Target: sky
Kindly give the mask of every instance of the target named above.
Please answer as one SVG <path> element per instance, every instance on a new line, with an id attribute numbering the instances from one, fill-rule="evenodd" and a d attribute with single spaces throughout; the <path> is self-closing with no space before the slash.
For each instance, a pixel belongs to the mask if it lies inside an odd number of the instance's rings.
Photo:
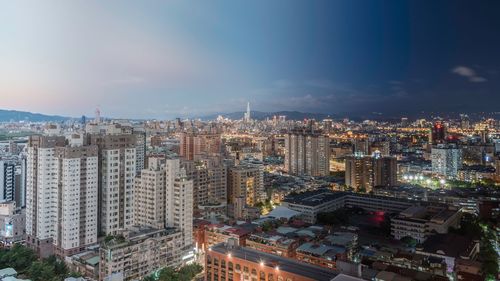
<path id="1" fill-rule="evenodd" d="M 221 112 L 245 111 L 247 102 L 251 103 L 252 110 L 267 111 L 290 110 L 345 115 L 367 112 L 402 115 L 418 112 L 459 112 L 500 111 L 500 1 L 439 1 L 435 0 L 399 1 L 332 0 L 322 1 L 289 0 L 221 1 L 62 1 L 14 1 L 0 0 L 0 109 L 12 109 L 70 116 L 92 115 L 98 106 L 103 116 L 122 118 L 167 118 L 200 116 Z"/>

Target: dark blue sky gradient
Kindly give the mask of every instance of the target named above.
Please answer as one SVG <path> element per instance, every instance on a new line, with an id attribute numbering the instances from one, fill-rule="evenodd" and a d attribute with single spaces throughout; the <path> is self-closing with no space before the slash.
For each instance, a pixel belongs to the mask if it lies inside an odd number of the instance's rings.
<path id="1" fill-rule="evenodd" d="M 176 1 L 165 3 L 154 1 L 69 2 L 55 9 L 46 4 L 25 15 L 26 8 L 11 4 L 5 6 L 6 33 L 0 27 L 0 38 L 10 38 L 0 50 L 9 55 L 0 72 L 7 75 L 4 82 L 0 77 L 0 90 L 17 96 L 26 95 L 27 100 L 36 95 L 46 95 L 63 103 L 64 107 L 41 101 L 30 105 L 11 102 L 7 107 L 62 114 L 77 112 L 90 113 L 97 105 L 108 116 L 162 118 L 244 110 L 248 100 L 252 103 L 252 109 L 264 111 L 295 110 L 347 115 L 368 112 L 379 112 L 395 115 L 432 111 L 447 112 L 500 111 L 500 1 L 369 1 L 365 0 L 295 1 L 274 0 L 270 1 Z M 50 75 L 50 82 L 32 82 L 40 77 L 38 60 L 42 57 L 55 65 L 43 70 L 44 77 L 59 67 L 64 70 Z M 15 13 L 20 12 L 28 22 L 16 22 Z M 23 68 L 16 65 L 18 58 L 29 58 Z M 18 85 L 34 85 L 26 90 Z M 8 84 L 13 80 L 22 81 L 15 85 Z M 46 38 L 33 43 L 32 38 Z M 79 95 L 87 98 L 75 101 Z"/>

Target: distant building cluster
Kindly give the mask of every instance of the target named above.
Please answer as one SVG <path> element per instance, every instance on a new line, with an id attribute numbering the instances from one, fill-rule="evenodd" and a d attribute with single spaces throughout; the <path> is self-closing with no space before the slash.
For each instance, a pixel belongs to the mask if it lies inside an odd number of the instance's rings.
<path id="1" fill-rule="evenodd" d="M 176 269 L 196 263 L 204 268 L 196 278 L 209 281 L 252 280 L 276 281 L 329 280 L 484 280 L 489 274 L 482 265 L 492 262 L 480 252 L 495 248 L 493 235 L 498 227 L 500 208 L 498 189 L 500 182 L 500 123 L 497 119 L 462 114 L 454 118 L 403 119 L 394 121 L 356 121 L 334 118 L 297 120 L 281 115 L 263 119 L 251 111 L 249 102 L 240 119 L 234 120 L 221 116 L 211 122 L 197 119 L 153 120 L 112 120 L 103 117 L 98 109 L 95 117 L 61 122 L 0 122 L 0 132 L 14 132 L 15 136 L 0 142 L 0 244 L 7 249 L 18 243 L 31 248 L 39 258 L 53 256 L 66 263 L 68 269 L 82 275 L 81 280 L 130 281 L 156 278 L 163 267 Z M 0 270 L 0 278 L 22 278 L 24 273 L 8 268 Z M 477 233 L 468 233 L 478 228 L 483 229 Z"/>

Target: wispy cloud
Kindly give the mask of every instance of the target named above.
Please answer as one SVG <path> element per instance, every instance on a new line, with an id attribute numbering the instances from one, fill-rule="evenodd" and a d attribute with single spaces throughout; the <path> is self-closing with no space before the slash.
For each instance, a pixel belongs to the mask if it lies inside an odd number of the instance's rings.
<path id="1" fill-rule="evenodd" d="M 451 72 L 460 76 L 466 77 L 470 82 L 479 83 L 488 81 L 487 80 L 487 79 L 483 77 L 477 75 L 475 71 L 472 68 L 464 66 L 457 66 L 451 70 Z"/>

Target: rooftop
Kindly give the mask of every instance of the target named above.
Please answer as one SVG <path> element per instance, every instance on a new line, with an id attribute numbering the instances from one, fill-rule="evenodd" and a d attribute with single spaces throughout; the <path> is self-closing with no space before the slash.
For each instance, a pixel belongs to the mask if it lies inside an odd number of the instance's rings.
<path id="1" fill-rule="evenodd" d="M 338 274 L 333 271 L 320 267 L 299 262 L 295 260 L 269 254 L 242 247 L 229 247 L 223 243 L 219 243 L 211 248 L 210 250 L 223 254 L 231 253 L 231 256 L 236 258 L 258 263 L 263 261 L 265 266 L 273 267 L 278 264 L 279 270 L 303 276 L 318 281 L 331 281 Z"/>

